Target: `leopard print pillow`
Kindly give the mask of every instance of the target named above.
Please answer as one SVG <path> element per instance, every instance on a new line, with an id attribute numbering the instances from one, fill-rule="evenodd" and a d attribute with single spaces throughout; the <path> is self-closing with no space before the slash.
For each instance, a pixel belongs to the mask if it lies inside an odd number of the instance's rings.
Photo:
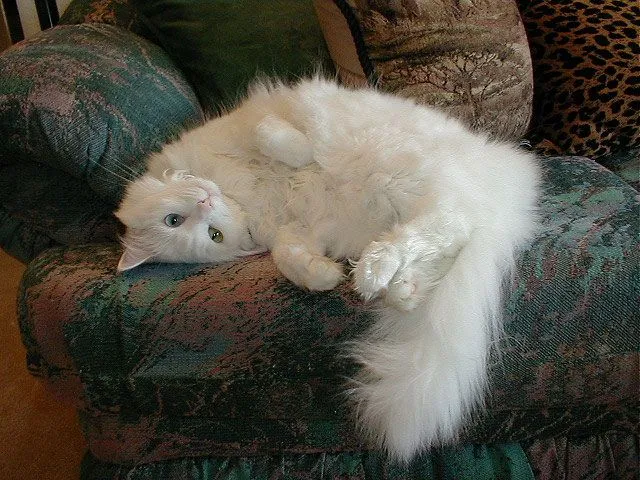
<path id="1" fill-rule="evenodd" d="M 640 3 L 626 0 L 583 0 L 577 1 L 519 0 L 519 5 L 531 47 L 534 75 L 534 110 L 530 133 L 544 152 L 584 155 L 594 158 L 640 145 L 640 45 L 638 40 L 640 28 Z"/>

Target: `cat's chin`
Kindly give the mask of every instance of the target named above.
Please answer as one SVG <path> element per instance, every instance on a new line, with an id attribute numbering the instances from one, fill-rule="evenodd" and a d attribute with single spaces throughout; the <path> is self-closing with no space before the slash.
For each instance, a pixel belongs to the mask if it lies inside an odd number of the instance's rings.
<path id="1" fill-rule="evenodd" d="M 238 256 L 241 257 L 255 255 L 267 252 L 269 250 L 265 247 L 256 247 L 256 248 L 249 250 L 241 250 L 241 251 Z"/>

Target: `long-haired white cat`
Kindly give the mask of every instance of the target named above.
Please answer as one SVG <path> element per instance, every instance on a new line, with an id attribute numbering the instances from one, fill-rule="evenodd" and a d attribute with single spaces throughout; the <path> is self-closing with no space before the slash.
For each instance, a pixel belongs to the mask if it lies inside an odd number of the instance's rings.
<path id="1" fill-rule="evenodd" d="M 353 286 L 366 300 L 380 298 L 382 307 L 373 328 L 350 348 L 351 355 L 361 364 L 361 371 L 349 388 L 361 428 L 394 457 L 406 461 L 421 449 L 453 440 L 475 406 L 482 402 L 490 346 L 500 331 L 501 284 L 513 266 L 515 252 L 530 240 L 536 228 L 535 213 L 541 176 L 535 158 L 509 145 L 493 142 L 464 128 L 458 121 L 416 103 L 369 89 L 351 90 L 317 77 L 291 86 L 264 83 L 254 87 L 246 100 L 234 110 L 187 133 L 149 158 L 147 173 L 129 185 L 116 216 L 127 226 L 119 269 L 124 271 L 145 262 L 218 262 L 269 249 L 279 270 L 296 285 L 313 290 L 331 290 L 346 277 L 341 259 L 353 261 Z"/>

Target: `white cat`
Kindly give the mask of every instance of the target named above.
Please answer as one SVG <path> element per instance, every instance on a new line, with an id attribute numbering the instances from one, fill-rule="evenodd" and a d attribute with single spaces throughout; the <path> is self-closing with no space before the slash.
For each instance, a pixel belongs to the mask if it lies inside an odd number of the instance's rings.
<path id="1" fill-rule="evenodd" d="M 149 261 L 180 262 L 219 262 L 269 249 L 279 270 L 296 285 L 313 290 L 330 290 L 345 278 L 342 260 L 353 261 L 353 286 L 366 300 L 380 298 L 384 305 L 374 327 L 351 347 L 351 355 L 363 366 L 349 389 L 361 428 L 394 457 L 406 461 L 423 448 L 454 440 L 473 408 L 482 402 L 490 346 L 500 331 L 501 284 L 513 266 L 515 252 L 530 240 L 535 231 L 540 172 L 533 156 L 465 129 L 460 123 L 435 110 L 370 89 L 351 90 L 317 77 L 291 86 L 258 84 L 236 109 L 189 132 L 149 158 L 147 173 L 130 184 L 116 216 L 127 226 L 119 269 L 125 270 Z"/>

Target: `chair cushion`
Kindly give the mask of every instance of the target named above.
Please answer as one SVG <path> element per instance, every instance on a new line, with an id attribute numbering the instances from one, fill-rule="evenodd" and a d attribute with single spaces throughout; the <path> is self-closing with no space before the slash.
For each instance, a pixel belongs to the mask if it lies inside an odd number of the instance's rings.
<path id="1" fill-rule="evenodd" d="M 363 304 L 346 283 L 330 293 L 302 292 L 278 274 L 268 254 L 219 265 L 182 265 L 150 264 L 120 275 L 115 272 L 120 249 L 114 244 L 49 250 L 30 264 L 23 281 L 20 300 L 21 324 L 32 370 L 46 377 L 59 393 L 80 406 L 92 453 L 103 460 L 122 462 L 146 461 L 190 455 L 245 455 L 284 451 L 308 453 L 362 448 L 340 391 L 345 379 L 355 367 L 341 355 L 341 345 L 363 331 L 372 322 L 372 306 Z M 505 305 L 505 336 L 491 366 L 491 388 L 487 408 L 463 435 L 463 440 L 488 443 L 567 435 L 593 435 L 608 431 L 628 432 L 638 428 L 638 291 L 640 284 L 638 193 L 608 170 L 585 158 L 545 158 L 546 180 L 541 212 L 545 225 L 534 245 L 522 256 Z"/>
<path id="2" fill-rule="evenodd" d="M 71 24 L 94 23 L 114 25 L 130 31 L 149 39 L 151 35 L 141 22 L 138 13 L 132 5 L 130 0 L 71 0 L 66 8 L 60 18 L 59 24 Z"/>

